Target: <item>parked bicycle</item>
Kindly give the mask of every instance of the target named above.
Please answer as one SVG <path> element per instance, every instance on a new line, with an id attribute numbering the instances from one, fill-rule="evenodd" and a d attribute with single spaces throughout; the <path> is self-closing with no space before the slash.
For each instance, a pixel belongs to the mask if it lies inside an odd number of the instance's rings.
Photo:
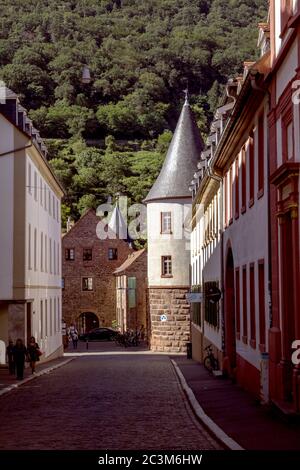
<path id="1" fill-rule="evenodd" d="M 127 347 L 134 346 L 138 346 L 140 342 L 139 335 L 138 333 L 134 333 L 134 331 L 130 330 L 128 330 L 122 334 L 120 333 L 116 336 L 115 341 L 117 345 Z"/>
<path id="2" fill-rule="evenodd" d="M 204 366 L 207 370 L 211 372 L 214 371 L 219 370 L 219 366 L 218 359 L 214 356 L 213 351 L 212 345 L 211 344 L 205 348 L 205 351 L 207 351 L 207 355 L 204 359 L 204 363 L 203 361 Z"/>

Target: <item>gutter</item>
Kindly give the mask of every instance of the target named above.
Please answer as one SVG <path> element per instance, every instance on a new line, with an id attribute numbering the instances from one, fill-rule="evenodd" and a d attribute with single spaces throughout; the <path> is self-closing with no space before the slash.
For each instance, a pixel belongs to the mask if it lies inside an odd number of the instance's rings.
<path id="1" fill-rule="evenodd" d="M 32 147 L 32 141 L 31 143 L 23 147 L 21 147 L 16 149 L 12 149 L 9 151 L 5 151 L 7 152 L 0 153 L 0 157 L 9 155 L 10 154 L 19 152 L 23 150 L 25 150 Z"/>

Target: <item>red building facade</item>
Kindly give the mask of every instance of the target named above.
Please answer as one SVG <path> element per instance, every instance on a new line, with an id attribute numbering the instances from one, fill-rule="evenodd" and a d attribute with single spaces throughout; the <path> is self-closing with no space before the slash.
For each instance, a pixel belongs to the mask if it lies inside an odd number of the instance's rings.
<path id="1" fill-rule="evenodd" d="M 62 243 L 62 316 L 67 325 L 75 324 L 79 332 L 84 333 L 96 327 L 103 326 L 111 327 L 116 318 L 116 295 L 114 271 L 124 262 L 133 251 L 127 241 L 118 238 L 114 235 L 106 239 L 99 239 L 97 235 L 97 227 L 100 221 L 93 209 L 87 211 L 63 238 Z"/>
<path id="2" fill-rule="evenodd" d="M 268 116 L 270 144 L 270 182 L 271 260 L 272 312 L 271 325 L 269 333 L 270 351 L 269 369 L 270 373 L 270 399 L 286 412 L 300 412 L 300 367 L 292 363 L 293 342 L 300 339 L 300 299 L 299 290 L 300 286 L 299 267 L 299 223 L 300 147 L 299 139 L 300 129 L 299 101 L 297 92 L 300 76 L 300 1 L 284 1 L 270 0 L 271 65 L 269 80 L 270 98 L 270 111 Z"/>

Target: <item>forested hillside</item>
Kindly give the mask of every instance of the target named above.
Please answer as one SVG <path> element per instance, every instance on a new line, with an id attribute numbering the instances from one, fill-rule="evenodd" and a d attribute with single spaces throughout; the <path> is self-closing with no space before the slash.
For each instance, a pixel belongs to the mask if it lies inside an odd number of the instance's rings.
<path id="1" fill-rule="evenodd" d="M 128 191 L 132 200 L 142 200 L 160 168 L 163 153 L 169 138 L 169 133 L 163 133 L 165 129 L 173 130 L 183 98 L 183 90 L 188 84 L 194 109 L 202 131 L 206 130 L 222 86 L 228 77 L 240 73 L 243 60 L 251 60 L 256 58 L 257 23 L 266 17 L 268 0 L 73 0 L 66 1 L 48 0 L 0 0 L 1 11 L 0 24 L 0 76 L 20 97 L 43 137 L 50 138 L 51 156 L 56 158 L 52 163 L 68 190 L 67 204 L 75 216 L 87 206 L 101 202 L 105 196 L 115 190 Z M 112 138 L 143 141 L 141 152 L 136 154 L 133 147 L 119 148 Z M 83 143 L 87 139 L 106 139 L 106 150 L 88 147 Z M 91 69 L 91 84 L 84 85 L 81 80 L 82 70 L 85 63 Z M 104 171 L 114 162 L 114 174 Z"/>

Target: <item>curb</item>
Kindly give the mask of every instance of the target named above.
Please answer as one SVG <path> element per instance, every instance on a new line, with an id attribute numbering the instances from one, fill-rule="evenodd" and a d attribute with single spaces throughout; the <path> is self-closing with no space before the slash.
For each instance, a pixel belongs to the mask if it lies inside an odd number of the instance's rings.
<path id="1" fill-rule="evenodd" d="M 5 388 L 0 391 L 0 396 L 1 396 L 25 384 L 30 381 L 35 379 L 41 376 L 49 373 L 67 364 L 75 359 L 74 357 L 73 357 L 53 366 L 47 368 L 31 376 L 30 376 L 19 382 L 11 385 Z"/>
<path id="2" fill-rule="evenodd" d="M 242 447 L 222 430 L 205 412 L 197 400 L 192 390 L 187 383 L 179 367 L 175 361 L 172 358 L 171 360 L 182 387 L 188 399 L 189 403 L 197 417 L 222 444 L 224 444 L 227 449 L 232 450 L 246 450 Z"/>

